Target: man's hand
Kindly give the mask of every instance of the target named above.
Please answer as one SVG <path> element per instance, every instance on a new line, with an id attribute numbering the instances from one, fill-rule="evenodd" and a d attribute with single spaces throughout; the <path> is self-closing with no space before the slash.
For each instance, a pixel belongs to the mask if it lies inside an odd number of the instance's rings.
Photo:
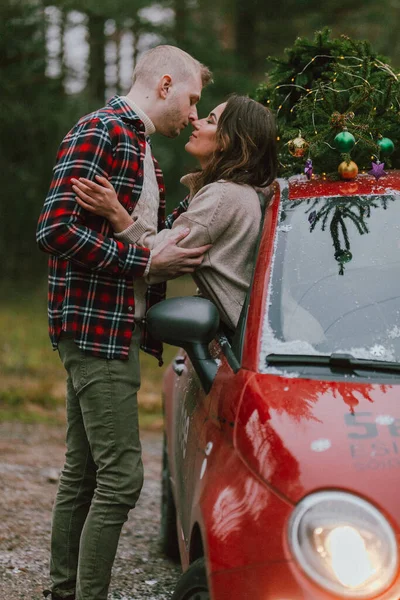
<path id="1" fill-rule="evenodd" d="M 183 274 L 192 272 L 202 263 L 205 253 L 211 248 L 211 244 L 206 245 L 196 248 L 184 248 L 177 245 L 180 240 L 184 239 L 190 232 L 190 228 L 181 229 L 153 248 L 150 268 L 148 276 L 151 281 L 162 281 L 175 278 Z"/>

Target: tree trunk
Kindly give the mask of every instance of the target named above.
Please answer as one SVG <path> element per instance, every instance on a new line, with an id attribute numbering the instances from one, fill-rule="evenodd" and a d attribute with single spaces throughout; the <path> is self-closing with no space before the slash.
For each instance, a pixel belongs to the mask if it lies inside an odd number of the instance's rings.
<path id="1" fill-rule="evenodd" d="M 139 20 L 138 22 L 137 14 L 133 19 L 133 23 L 131 29 L 133 37 L 133 65 L 135 69 L 135 65 L 136 67 L 139 51 L 140 29 Z"/>
<path id="2" fill-rule="evenodd" d="M 116 45 L 116 93 L 121 94 L 122 87 L 121 80 L 121 48 L 122 30 L 118 21 L 116 24 L 116 31 L 115 35 Z"/>
<path id="3" fill-rule="evenodd" d="M 103 16 L 97 15 L 92 13 L 88 15 L 89 44 L 90 48 L 89 65 L 89 71 L 88 86 L 89 98 L 94 100 L 98 103 L 103 104 L 105 100 L 106 91 L 105 76 L 105 47 L 106 39 L 104 27 L 105 23 Z"/>
<path id="4" fill-rule="evenodd" d="M 236 15 L 235 23 L 236 53 L 243 66 L 251 72 L 254 70 L 256 59 L 256 46 L 257 42 L 256 38 L 257 8 L 257 0 L 236 0 Z"/>
<path id="5" fill-rule="evenodd" d="M 59 57 L 60 69 L 60 73 L 61 85 L 65 91 L 65 85 L 67 74 L 67 68 L 65 58 L 65 37 L 67 26 L 68 18 L 68 14 L 65 8 L 63 6 L 60 10 L 60 50 Z"/>
<path id="6" fill-rule="evenodd" d="M 186 37 L 187 31 L 187 13 L 186 0 L 174 0 L 173 5 L 174 10 L 175 14 L 175 19 L 174 36 L 176 43 L 176 45 L 185 50 Z"/>

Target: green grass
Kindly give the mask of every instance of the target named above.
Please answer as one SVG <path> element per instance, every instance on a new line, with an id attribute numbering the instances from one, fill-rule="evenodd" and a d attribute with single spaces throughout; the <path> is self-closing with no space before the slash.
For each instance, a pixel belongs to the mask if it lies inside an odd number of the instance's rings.
<path id="1" fill-rule="evenodd" d="M 16 420 L 26 422 L 59 422 L 64 420 L 65 386 L 65 372 L 57 353 L 52 350 L 48 335 L 47 323 L 46 284 L 33 289 L 28 289 L 24 286 L 3 285 L 0 289 L 0 421 Z M 140 417 L 142 427 L 152 427 L 162 422 L 161 409 L 161 389 L 162 377 L 166 367 L 176 352 L 176 348 L 165 346 L 164 359 L 165 367 L 159 368 L 156 360 L 148 355 L 141 353 L 142 386 L 139 395 Z M 195 287 L 190 277 L 184 277 L 169 282 L 168 297 L 194 294 Z"/>

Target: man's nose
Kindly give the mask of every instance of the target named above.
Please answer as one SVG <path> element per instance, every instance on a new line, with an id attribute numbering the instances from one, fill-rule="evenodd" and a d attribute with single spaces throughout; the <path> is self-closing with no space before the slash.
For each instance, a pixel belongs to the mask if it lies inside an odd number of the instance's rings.
<path id="1" fill-rule="evenodd" d="M 198 121 L 198 115 L 196 106 L 192 106 L 189 113 L 189 121 L 193 126 L 193 122 L 195 121 Z"/>

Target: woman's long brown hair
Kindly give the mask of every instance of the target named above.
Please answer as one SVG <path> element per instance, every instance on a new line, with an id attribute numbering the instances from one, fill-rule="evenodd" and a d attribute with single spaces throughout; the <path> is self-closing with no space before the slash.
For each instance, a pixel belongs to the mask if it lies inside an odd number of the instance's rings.
<path id="1" fill-rule="evenodd" d="M 219 119 L 216 134 L 217 150 L 197 180 L 196 191 L 205 185 L 222 179 L 240 184 L 262 187 L 270 185 L 275 178 L 277 173 L 276 128 L 275 119 L 271 111 L 257 102 L 245 96 L 233 95 L 228 98 L 226 106 Z"/>

